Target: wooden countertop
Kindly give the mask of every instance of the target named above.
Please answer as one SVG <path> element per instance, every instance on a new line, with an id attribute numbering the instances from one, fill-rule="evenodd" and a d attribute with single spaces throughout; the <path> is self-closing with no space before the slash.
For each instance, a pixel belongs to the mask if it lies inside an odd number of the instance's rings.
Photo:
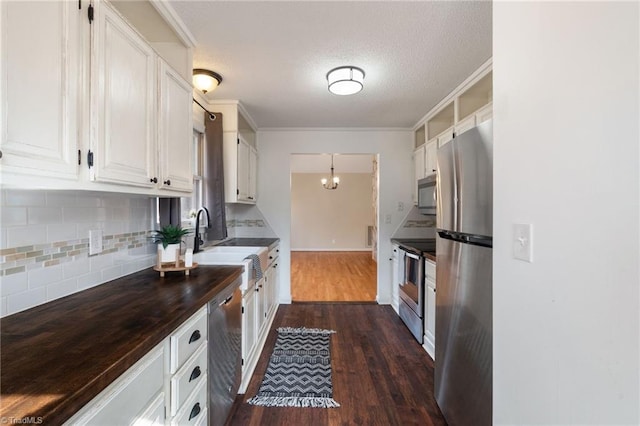
<path id="1" fill-rule="evenodd" d="M 171 273 L 161 279 L 158 272 L 148 269 L 4 318 L 0 319 L 0 418 L 42 417 L 42 424 L 60 424 L 69 418 L 221 291 L 239 277 L 242 271 L 242 266 L 201 266 L 192 270 L 189 277 L 179 273 Z"/>

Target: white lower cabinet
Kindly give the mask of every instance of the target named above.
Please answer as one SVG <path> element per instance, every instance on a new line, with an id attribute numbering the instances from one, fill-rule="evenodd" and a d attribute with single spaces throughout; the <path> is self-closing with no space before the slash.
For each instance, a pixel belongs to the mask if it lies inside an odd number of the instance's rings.
<path id="1" fill-rule="evenodd" d="M 240 386 L 239 393 L 245 393 L 248 384 L 255 368 L 277 309 L 278 269 L 277 271 L 279 246 L 269 251 L 269 264 L 263 273 L 263 277 L 248 288 L 243 294 L 242 309 L 242 381 Z"/>
<path id="2" fill-rule="evenodd" d="M 165 424 L 165 394 L 161 392 L 157 395 L 144 412 L 136 417 L 133 423 L 136 426 L 159 426 Z"/>
<path id="3" fill-rule="evenodd" d="M 208 323 L 207 306 L 205 306 L 179 327 L 168 338 L 170 348 L 165 377 L 169 393 L 167 419 L 173 425 L 194 425 L 201 421 L 202 416 L 206 417 L 207 399 L 208 345 Z"/>
<path id="4" fill-rule="evenodd" d="M 425 258 L 425 301 L 424 326 L 424 341 L 423 346 L 430 356 L 435 360 L 435 329 L 436 307 L 436 299 L 435 295 L 436 291 L 436 263 Z"/>
<path id="5" fill-rule="evenodd" d="M 121 376 L 112 383 L 88 404 L 64 424 L 71 425 L 106 425 L 156 424 L 158 412 L 158 399 L 162 400 L 162 420 L 159 424 L 164 424 L 164 394 L 163 389 L 164 377 L 165 345 L 164 342 L 158 345 Z"/>
<path id="6" fill-rule="evenodd" d="M 176 416 L 172 418 L 171 425 L 177 426 L 205 424 L 206 423 L 207 413 L 207 394 L 206 379 L 198 386 L 185 404 L 181 407 Z"/>
<path id="7" fill-rule="evenodd" d="M 399 314 L 399 287 L 402 277 L 404 270 L 404 251 L 400 249 L 399 244 L 392 244 L 392 283 L 391 281 L 392 289 L 392 306 L 395 311 Z"/>
<path id="8" fill-rule="evenodd" d="M 116 425 L 203 425 L 207 423 L 208 402 L 207 397 L 208 370 L 207 321 L 207 305 L 195 314 L 111 384 L 64 424 L 69 425 L 111 426 Z"/>

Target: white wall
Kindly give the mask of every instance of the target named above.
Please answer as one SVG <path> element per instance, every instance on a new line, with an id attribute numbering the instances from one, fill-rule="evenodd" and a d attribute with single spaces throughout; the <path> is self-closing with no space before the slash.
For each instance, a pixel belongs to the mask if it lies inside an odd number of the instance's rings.
<path id="1" fill-rule="evenodd" d="M 334 190 L 327 190 L 320 183 L 322 178 L 328 178 L 329 173 L 291 173 L 291 198 L 292 220 L 291 250 L 372 250 L 367 245 L 367 226 L 373 226 L 374 214 L 372 203 L 372 173 L 337 173 L 340 179 L 340 185 Z"/>
<path id="2" fill-rule="evenodd" d="M 281 253 L 280 260 L 281 268 L 279 298 L 281 303 L 291 303 L 290 282 L 290 249 L 291 219 L 290 178 L 290 155 L 322 152 L 379 154 L 380 177 L 379 208 L 380 217 L 378 255 L 378 259 L 388 259 L 391 252 L 390 240 L 392 232 L 398 227 L 406 212 L 398 212 L 397 207 L 399 200 L 408 206 L 411 201 L 413 170 L 411 157 L 412 153 L 413 135 L 412 131 L 394 130 L 266 130 L 258 132 L 258 147 L 260 162 L 258 177 L 258 206 L 281 241 Z M 378 302 L 388 304 L 391 300 L 391 264 L 387 261 L 380 261 L 378 265 Z M 385 223 L 385 215 L 390 215 L 390 223 Z"/>
<path id="3" fill-rule="evenodd" d="M 640 333 L 639 166 L 639 24 L 638 3 L 544 2 L 494 2 L 494 295 L 494 424 L 600 424 L 640 424 Z M 533 223 L 533 264 L 512 259 L 513 223 Z"/>
<path id="4" fill-rule="evenodd" d="M 10 315 L 149 267 L 156 262 L 155 247 L 149 239 L 149 231 L 155 229 L 155 204 L 150 197 L 106 193 L 70 191 L 0 190 L 0 316 Z M 103 230 L 103 253 L 88 256 L 88 240 L 89 230 Z"/>

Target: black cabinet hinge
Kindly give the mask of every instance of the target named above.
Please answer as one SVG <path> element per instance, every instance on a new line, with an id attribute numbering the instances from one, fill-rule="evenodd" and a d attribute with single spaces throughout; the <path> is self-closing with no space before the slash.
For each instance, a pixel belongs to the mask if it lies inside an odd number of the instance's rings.
<path id="1" fill-rule="evenodd" d="M 237 139 L 237 143 L 239 146 L 240 142 L 239 138 L 237 138 Z"/>
<path id="2" fill-rule="evenodd" d="M 242 314 L 244 314 L 245 310 L 243 306 L 242 309 Z"/>
<path id="3" fill-rule="evenodd" d="M 241 364 L 243 367 L 244 363 L 244 358 L 242 358 Z"/>
<path id="4" fill-rule="evenodd" d="M 89 149 L 87 156 L 88 167 L 90 168 L 93 167 L 94 163 L 94 156 L 92 151 L 90 150 Z"/>
<path id="5" fill-rule="evenodd" d="M 89 4 L 88 11 L 88 17 L 89 23 L 92 23 L 94 19 L 94 8 L 92 4 Z"/>
<path id="6" fill-rule="evenodd" d="M 78 150 L 78 165 L 81 165 L 81 150 Z"/>
<path id="7" fill-rule="evenodd" d="M 239 195 L 239 189 L 237 189 L 237 195 Z"/>
<path id="8" fill-rule="evenodd" d="M 80 10 L 82 9 L 82 0 L 78 0 L 79 11 Z"/>

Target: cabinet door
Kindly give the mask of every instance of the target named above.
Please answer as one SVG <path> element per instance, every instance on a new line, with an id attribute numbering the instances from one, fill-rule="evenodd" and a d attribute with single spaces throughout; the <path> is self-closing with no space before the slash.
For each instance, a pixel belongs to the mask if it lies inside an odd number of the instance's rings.
<path id="1" fill-rule="evenodd" d="M 481 123 L 492 118 L 492 103 L 489 103 L 489 104 L 485 106 L 480 109 L 475 113 L 475 117 L 476 125 Z"/>
<path id="2" fill-rule="evenodd" d="M 414 171 L 413 194 L 413 201 L 415 205 L 417 202 L 417 181 L 425 177 L 425 147 L 426 146 L 422 145 L 414 151 L 413 157 L 414 165 Z"/>
<path id="3" fill-rule="evenodd" d="M 2 132 L 0 143 L 2 154 L 0 165 L 4 173 L 16 173 L 68 179 L 78 179 L 78 135 L 81 129 L 83 65 L 82 38 L 81 30 L 86 14 L 86 8 L 78 10 L 78 3 L 62 1 L 47 2 L 2 1 L 1 6 L 1 94 L 0 117 Z"/>
<path id="4" fill-rule="evenodd" d="M 160 169 L 159 183 L 161 188 L 179 191 L 191 192 L 193 188 L 192 153 L 192 86 L 187 82 L 163 60 L 159 60 L 160 97 L 159 102 L 159 139 Z"/>
<path id="5" fill-rule="evenodd" d="M 277 284 L 276 279 L 276 265 L 274 262 L 267 270 L 265 276 L 265 306 L 264 315 L 267 319 L 271 314 L 275 306 L 276 292 L 276 288 Z"/>
<path id="6" fill-rule="evenodd" d="M 256 195 L 257 191 L 257 151 L 252 147 L 250 147 L 248 155 L 249 155 L 249 166 L 248 189 L 248 200 L 255 202 L 257 197 Z"/>
<path id="7" fill-rule="evenodd" d="M 425 151 L 426 175 L 430 175 L 437 172 L 437 149 L 438 147 L 437 140 L 434 139 L 427 143 L 426 146 Z"/>
<path id="8" fill-rule="evenodd" d="M 441 147 L 453 139 L 453 127 L 451 127 L 443 132 L 439 135 L 437 137 L 438 143 L 438 147 Z"/>
<path id="9" fill-rule="evenodd" d="M 257 331 L 255 327 L 256 321 L 255 316 L 256 304 L 255 287 L 252 287 L 248 289 L 243 298 L 242 343 L 242 355 L 246 366 L 254 347 L 257 335 Z"/>
<path id="10" fill-rule="evenodd" d="M 92 170 L 92 178 L 96 180 L 149 187 L 156 186 L 152 179 L 157 178 L 155 160 L 157 156 L 155 140 L 157 75 L 156 70 L 156 55 L 149 45 L 115 12 L 107 2 L 96 2 L 97 19 L 93 26 L 92 53 L 92 118 L 93 127 L 92 144 L 94 152 L 94 166 Z"/>
<path id="11" fill-rule="evenodd" d="M 433 357 L 435 356 L 435 329 L 436 307 L 436 289 L 427 283 L 426 288 L 425 318 L 424 320 L 425 336 L 426 338 L 425 345 L 429 354 Z"/>
<path id="12" fill-rule="evenodd" d="M 265 312 L 266 298 L 265 279 L 263 278 L 256 283 L 256 329 L 259 336 L 261 334 L 261 330 L 265 321 Z"/>
<path id="13" fill-rule="evenodd" d="M 249 196 L 249 186 L 250 164 L 249 160 L 250 156 L 250 146 L 241 138 L 239 138 L 238 148 L 237 163 L 238 194 L 238 200 L 247 201 Z"/>
<path id="14" fill-rule="evenodd" d="M 476 121 L 475 116 L 473 113 L 472 115 L 466 118 L 455 125 L 455 133 L 458 134 L 464 133 L 466 131 L 476 126 Z"/>

